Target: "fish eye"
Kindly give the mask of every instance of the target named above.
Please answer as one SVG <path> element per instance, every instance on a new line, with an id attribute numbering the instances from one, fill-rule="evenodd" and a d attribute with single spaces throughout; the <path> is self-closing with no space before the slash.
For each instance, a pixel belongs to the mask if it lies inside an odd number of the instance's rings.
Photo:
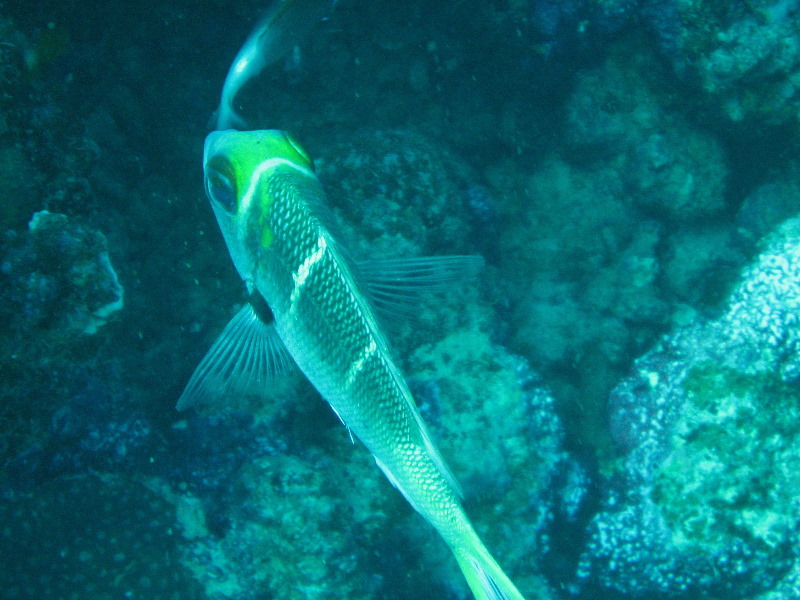
<path id="1" fill-rule="evenodd" d="M 298 141 L 288 132 L 284 132 L 285 139 L 299 155 L 305 160 L 312 172 L 315 172 L 315 167 L 314 162 L 312 158 Z"/>
<path id="2" fill-rule="evenodd" d="M 218 204 L 229 213 L 235 214 L 237 206 L 237 192 L 233 170 L 229 162 L 223 158 L 218 156 L 211 159 L 206 166 L 206 170 L 205 182 L 206 192 L 210 200 Z"/>

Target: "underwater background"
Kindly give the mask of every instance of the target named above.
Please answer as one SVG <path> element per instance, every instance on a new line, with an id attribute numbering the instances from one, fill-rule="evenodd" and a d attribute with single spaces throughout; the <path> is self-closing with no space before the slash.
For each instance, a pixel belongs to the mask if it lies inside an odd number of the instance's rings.
<path id="1" fill-rule="evenodd" d="M 465 507 L 486 545 L 528 599 L 721 599 L 778 600 L 800 598 L 800 136 L 800 0 L 619 0 L 395 1 L 341 0 L 301 45 L 243 89 L 237 100 L 251 127 L 289 129 L 309 150 L 349 248 L 356 258 L 478 253 L 487 263 L 476 282 L 456 294 L 426 297 L 414 317 L 391 332 L 395 353 L 437 443 L 465 492 Z M 269 394 L 220 409 L 177 412 L 174 405 L 197 363 L 246 298 L 202 189 L 202 146 L 228 67 L 267 3 L 263 0 L 151 0 L 97 3 L 59 0 L 0 1 L 0 596 L 10 599 L 471 599 L 448 548 L 391 486 L 317 393 L 298 376 Z"/>

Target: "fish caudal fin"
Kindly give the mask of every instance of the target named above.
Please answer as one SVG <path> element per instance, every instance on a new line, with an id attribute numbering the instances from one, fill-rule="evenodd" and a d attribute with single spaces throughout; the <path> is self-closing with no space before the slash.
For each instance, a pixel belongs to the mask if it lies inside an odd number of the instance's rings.
<path id="1" fill-rule="evenodd" d="M 469 586 L 476 600 L 525 600 L 512 582 L 489 553 L 475 533 L 471 532 L 470 543 L 455 551 L 455 556 Z"/>

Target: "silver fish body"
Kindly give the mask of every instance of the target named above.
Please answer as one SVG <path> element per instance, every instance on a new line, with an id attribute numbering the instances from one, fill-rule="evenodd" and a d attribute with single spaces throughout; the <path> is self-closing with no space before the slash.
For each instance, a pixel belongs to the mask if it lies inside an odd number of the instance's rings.
<path id="1" fill-rule="evenodd" d="M 250 290 L 266 300 L 274 322 L 268 325 L 253 317 L 223 333 L 190 382 L 178 407 L 190 405 L 212 384 L 228 379 L 240 381 L 236 365 L 268 365 L 268 360 L 236 358 L 234 339 L 252 339 L 242 331 L 251 325 L 262 330 L 265 346 L 278 346 L 286 352 L 353 433 L 373 455 L 378 465 L 418 512 L 433 525 L 453 551 L 477 599 L 522 599 L 521 595 L 486 550 L 461 507 L 458 488 L 429 435 L 409 389 L 390 352 L 367 288 L 356 267 L 334 236 L 321 185 L 314 174 L 311 159 L 288 135 L 281 131 L 223 132 L 209 134 L 205 149 L 206 188 L 236 268 Z M 450 265 L 475 265 L 470 257 L 449 257 Z"/>

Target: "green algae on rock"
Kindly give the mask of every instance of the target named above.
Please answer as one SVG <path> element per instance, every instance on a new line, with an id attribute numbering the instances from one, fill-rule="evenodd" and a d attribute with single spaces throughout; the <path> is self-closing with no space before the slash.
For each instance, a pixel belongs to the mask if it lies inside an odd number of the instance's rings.
<path id="1" fill-rule="evenodd" d="M 654 479 L 653 499 L 662 509 L 676 546 L 700 553 L 717 554 L 729 546 L 732 538 L 739 538 L 768 550 L 793 543 L 795 528 L 800 517 L 795 500 L 800 489 L 800 433 L 796 430 L 800 415 L 800 393 L 773 373 L 747 374 L 708 362 L 693 367 L 683 384 L 689 401 L 674 429 L 671 441 L 672 451 Z"/>

